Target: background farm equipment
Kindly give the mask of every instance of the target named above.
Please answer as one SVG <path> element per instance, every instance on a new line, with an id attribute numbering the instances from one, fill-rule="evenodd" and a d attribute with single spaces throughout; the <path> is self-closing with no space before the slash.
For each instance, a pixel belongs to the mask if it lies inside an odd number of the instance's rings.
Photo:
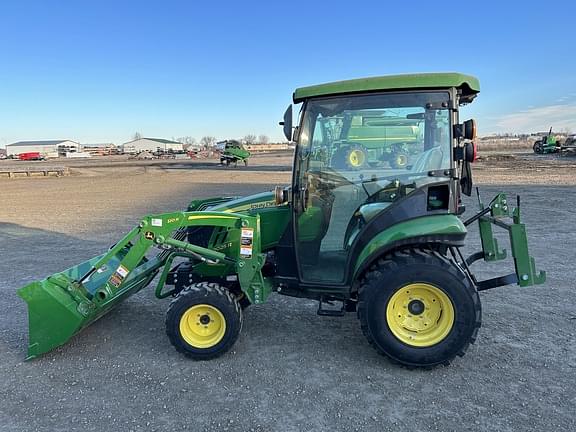
<path id="1" fill-rule="evenodd" d="M 217 143 L 217 145 L 220 150 L 220 163 L 228 166 L 232 164 L 237 167 L 238 162 L 242 162 L 246 167 L 248 164 L 248 160 L 251 155 L 249 151 L 245 149 L 243 145 L 239 141 L 233 140 L 226 140 L 226 141 Z"/>
<path id="2" fill-rule="evenodd" d="M 336 142 L 332 156 L 334 164 L 344 168 L 355 169 L 361 169 L 370 166 L 374 167 L 387 162 L 392 168 L 403 168 L 408 165 L 411 156 L 418 153 L 418 144 L 422 149 L 422 132 L 419 126 L 423 120 L 398 117 L 387 111 L 370 110 L 363 112 L 357 112 L 352 115 L 325 118 L 319 121 L 319 126 L 316 139 L 326 137 Z"/>
<path id="3" fill-rule="evenodd" d="M 27 152 L 26 153 L 22 153 L 18 155 L 18 159 L 20 160 L 27 161 L 39 160 L 43 160 L 45 159 L 40 152 Z"/>
<path id="4" fill-rule="evenodd" d="M 576 152 L 576 135 L 569 135 L 564 142 L 562 142 L 558 144 L 559 148 L 559 152 L 562 154 L 572 153 Z"/>
<path id="5" fill-rule="evenodd" d="M 541 139 L 536 141 L 533 145 L 533 149 L 534 153 L 539 154 L 557 153 L 559 150 L 559 144 L 556 136 L 552 134 L 552 127 L 551 127 L 548 134 Z"/>

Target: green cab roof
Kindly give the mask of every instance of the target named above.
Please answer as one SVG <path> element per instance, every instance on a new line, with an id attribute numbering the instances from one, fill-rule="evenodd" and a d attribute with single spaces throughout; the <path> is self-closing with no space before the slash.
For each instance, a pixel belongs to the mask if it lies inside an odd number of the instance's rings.
<path id="1" fill-rule="evenodd" d="M 392 75 L 354 79 L 298 88 L 294 92 L 293 97 L 294 103 L 299 103 L 309 98 L 344 94 L 409 89 L 413 90 L 420 89 L 438 89 L 455 87 L 461 89 L 462 93 L 462 103 L 471 102 L 476 95 L 480 91 L 480 87 L 478 79 L 472 76 L 459 73 L 424 73 L 420 74 L 410 74 Z"/>

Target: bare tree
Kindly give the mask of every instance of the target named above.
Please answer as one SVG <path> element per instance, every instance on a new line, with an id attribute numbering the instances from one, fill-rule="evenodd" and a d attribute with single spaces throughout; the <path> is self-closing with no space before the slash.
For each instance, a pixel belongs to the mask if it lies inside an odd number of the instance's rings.
<path id="1" fill-rule="evenodd" d="M 256 135 L 252 134 L 246 134 L 248 135 L 244 136 L 243 141 L 246 145 L 251 145 L 255 143 L 257 139 Z"/>
<path id="2" fill-rule="evenodd" d="M 190 136 L 183 136 L 185 137 L 180 137 L 176 139 L 176 141 L 188 146 L 195 146 L 196 144 L 196 139 Z"/>
<path id="3" fill-rule="evenodd" d="M 137 131 L 137 133 L 136 131 L 132 137 L 132 140 L 137 140 L 142 138 L 142 137 L 141 133 Z"/>
<path id="4" fill-rule="evenodd" d="M 214 145 L 216 142 L 216 138 L 212 136 L 205 136 L 201 138 L 200 143 L 202 146 L 208 148 L 214 146 Z"/>
<path id="5" fill-rule="evenodd" d="M 261 134 L 258 138 L 258 143 L 264 145 L 268 144 L 269 142 L 269 137 L 267 135 Z"/>

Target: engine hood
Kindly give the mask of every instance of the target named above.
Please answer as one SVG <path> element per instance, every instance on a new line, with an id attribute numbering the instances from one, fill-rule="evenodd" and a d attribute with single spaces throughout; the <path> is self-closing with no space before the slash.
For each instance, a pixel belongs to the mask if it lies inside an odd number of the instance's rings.
<path id="1" fill-rule="evenodd" d="M 285 206 L 285 204 L 278 206 L 275 202 L 273 191 L 269 191 L 243 197 L 233 198 L 229 201 L 209 207 L 208 210 L 213 211 L 220 211 L 233 213 L 254 211 L 256 210 L 268 208 Z"/>

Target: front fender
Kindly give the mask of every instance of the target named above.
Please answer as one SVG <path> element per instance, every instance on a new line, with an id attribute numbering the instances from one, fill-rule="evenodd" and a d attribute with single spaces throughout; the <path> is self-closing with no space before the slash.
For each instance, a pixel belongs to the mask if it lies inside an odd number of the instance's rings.
<path id="1" fill-rule="evenodd" d="M 384 253 L 402 246 L 416 245 L 426 243 L 447 244 L 461 246 L 467 233 L 467 229 L 462 222 L 457 216 L 450 214 L 437 215 L 423 216 L 398 223 L 389 227 L 375 236 L 361 249 L 355 264 L 354 279 L 373 262 Z"/>

